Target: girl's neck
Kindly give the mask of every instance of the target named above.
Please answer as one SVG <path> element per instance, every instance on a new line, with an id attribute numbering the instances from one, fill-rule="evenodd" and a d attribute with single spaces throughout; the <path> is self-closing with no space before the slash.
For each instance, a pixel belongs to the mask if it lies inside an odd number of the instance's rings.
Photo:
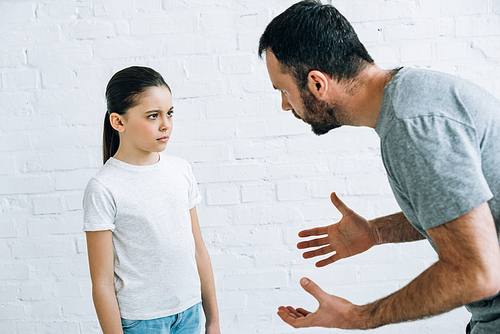
<path id="1" fill-rule="evenodd" d="M 142 166 L 153 165 L 160 161 L 160 154 L 157 152 L 148 152 L 144 154 L 128 154 L 119 148 L 115 155 L 112 157 L 123 162 L 127 163 L 131 165 Z"/>

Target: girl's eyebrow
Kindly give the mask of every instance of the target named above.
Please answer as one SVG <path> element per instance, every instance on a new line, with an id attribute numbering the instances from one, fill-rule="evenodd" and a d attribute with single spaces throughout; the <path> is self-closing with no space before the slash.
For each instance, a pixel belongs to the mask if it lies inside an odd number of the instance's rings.
<path id="1" fill-rule="evenodd" d="M 146 113 L 159 113 L 163 111 L 159 110 L 153 109 L 155 110 L 150 110 L 144 112 Z M 167 111 L 172 111 L 174 108 L 174 106 L 173 106 Z"/>

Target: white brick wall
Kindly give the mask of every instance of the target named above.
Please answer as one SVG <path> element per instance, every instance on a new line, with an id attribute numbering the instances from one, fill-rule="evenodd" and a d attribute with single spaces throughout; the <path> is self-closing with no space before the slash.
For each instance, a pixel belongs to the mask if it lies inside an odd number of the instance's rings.
<path id="1" fill-rule="evenodd" d="M 4 1 L 0 1 L 0 333 L 100 333 L 92 303 L 81 207 L 82 192 L 89 177 L 99 168 L 105 85 L 114 71 L 135 64 L 151 66 L 161 72 L 172 88 L 176 109 L 174 135 L 166 151 L 184 158 L 191 162 L 205 200 L 198 207 L 202 230 L 212 258 L 217 287 L 223 333 L 335 333 L 339 331 L 320 329 L 294 330 L 276 317 L 277 306 L 284 304 L 316 309 L 316 302 L 299 287 L 299 279 L 306 275 L 317 281 L 327 291 L 363 304 L 397 290 L 437 258 L 426 242 L 403 245 L 386 245 L 320 270 L 314 267 L 314 260 L 304 260 L 296 247 L 298 230 L 334 222 L 340 215 L 329 203 L 329 192 L 336 191 L 346 203 L 369 219 L 398 210 L 387 183 L 380 157 L 377 137 L 372 130 L 346 128 L 319 138 L 289 113 L 280 110 L 279 95 L 271 88 L 264 62 L 256 57 L 258 39 L 269 21 L 295 0 L 192 0 L 86 0 Z M 379 66 L 389 68 L 402 65 L 431 68 L 465 77 L 500 97 L 500 2 L 496 0 L 392 0 L 331 0 L 351 21 Z M 417 322 L 383 327 L 372 333 L 460 333 L 470 317 L 463 308 L 441 316 Z"/>

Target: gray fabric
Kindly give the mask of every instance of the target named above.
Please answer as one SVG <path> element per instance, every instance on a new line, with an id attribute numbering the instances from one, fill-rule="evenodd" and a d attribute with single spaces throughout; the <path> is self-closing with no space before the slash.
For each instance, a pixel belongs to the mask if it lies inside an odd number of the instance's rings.
<path id="1" fill-rule="evenodd" d="M 500 102 L 484 90 L 469 82 L 447 74 L 426 70 L 403 68 L 385 88 L 380 116 L 375 130 L 380 135 L 382 156 L 389 180 L 397 201 L 408 220 L 435 246 L 426 234 L 425 230 L 442 224 L 461 216 L 488 200 L 498 232 L 500 229 Z M 466 306 L 472 314 L 473 328 L 472 333 L 500 333 L 500 294 Z"/>
<path id="2" fill-rule="evenodd" d="M 172 315 L 184 311 L 201 300 L 201 289 L 195 257 L 195 248 L 189 211 L 202 199 L 189 164 L 184 160 L 171 156 L 161 155 L 160 162 L 149 166 L 135 166 L 111 158 L 88 183 L 84 196 L 84 231 L 112 230 L 113 236 L 115 283 L 115 290 L 122 318 L 137 320 L 148 320 Z"/>

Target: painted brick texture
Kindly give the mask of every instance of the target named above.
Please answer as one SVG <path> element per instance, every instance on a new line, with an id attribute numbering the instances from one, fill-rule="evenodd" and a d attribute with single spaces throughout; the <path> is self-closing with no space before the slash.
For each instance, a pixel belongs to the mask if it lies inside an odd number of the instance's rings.
<path id="1" fill-rule="evenodd" d="M 323 289 L 359 304 L 373 301 L 399 289 L 435 261 L 437 256 L 424 241 L 405 245 L 386 245 L 319 270 L 312 260 L 304 260 L 296 247 L 298 230 L 337 222 L 340 216 L 328 200 L 333 190 L 352 208 L 369 219 L 399 210 L 390 190 L 380 158 L 378 136 L 369 129 L 342 128 L 320 137 L 313 135 L 309 127 L 282 110 L 279 94 L 271 87 L 264 61 L 257 58 L 258 39 L 269 21 L 296 1 L 260 0 L 248 1 L 226 0 L 42 0 L 0 0 L 0 333 L 101 333 L 92 303 L 81 205 L 82 193 L 89 178 L 101 165 L 101 128 L 105 110 L 104 89 L 113 72 L 131 65 L 148 65 L 161 72 L 172 89 L 175 109 L 174 132 L 166 152 L 190 161 L 204 198 L 198 209 L 203 234 L 213 261 L 223 333 L 339 333 L 335 330 L 317 329 L 295 330 L 282 322 L 276 314 L 278 305 L 293 305 L 315 310 L 318 303 L 301 289 L 298 281 L 305 275 L 318 282 Z M 379 67 L 413 66 L 438 70 L 467 78 L 500 97 L 500 2 L 496 0 L 391 0 L 329 0 L 350 20 Z M 387 326 L 368 333 L 462 333 L 470 315 L 462 308 L 444 315 L 412 323 Z"/>

